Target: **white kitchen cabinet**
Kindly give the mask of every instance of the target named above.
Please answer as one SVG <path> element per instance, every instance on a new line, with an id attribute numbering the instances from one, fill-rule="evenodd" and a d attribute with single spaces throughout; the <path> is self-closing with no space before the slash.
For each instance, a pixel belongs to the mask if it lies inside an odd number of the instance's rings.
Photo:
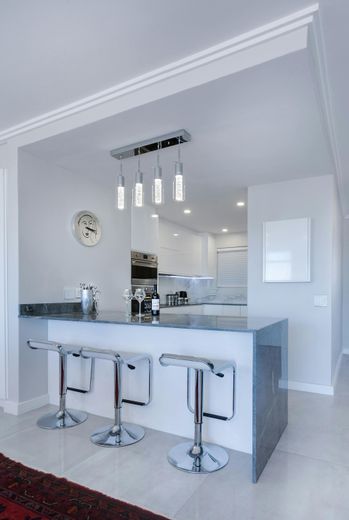
<path id="1" fill-rule="evenodd" d="M 131 221 L 132 225 L 131 232 L 131 248 L 132 250 L 155 254 L 159 255 L 159 219 L 151 217 L 154 211 L 150 206 L 145 205 L 141 208 L 136 208 L 132 207 L 131 216 Z"/>
<path id="2" fill-rule="evenodd" d="M 212 316 L 219 315 L 223 315 L 223 305 L 211 304 L 204 304 L 203 307 L 203 314 L 206 315 L 214 315 Z"/>
<path id="3" fill-rule="evenodd" d="M 175 307 L 177 306 L 162 309 L 162 313 L 181 314 L 200 314 L 208 316 L 220 316 L 243 317 L 247 317 L 247 306 L 240 305 L 236 305 L 202 304 L 194 305 L 183 306 Z"/>
<path id="4" fill-rule="evenodd" d="M 208 276 L 214 278 L 216 277 L 217 269 L 217 256 L 216 241 L 212 234 L 206 233 L 200 233 L 201 241 L 201 276 Z"/>
<path id="5" fill-rule="evenodd" d="M 238 317 L 246 317 L 247 315 L 247 306 L 245 305 L 224 305 L 223 308 L 223 315 L 227 316 Z"/>
<path id="6" fill-rule="evenodd" d="M 197 276 L 201 274 L 201 239 L 200 235 L 188 229 L 165 220 L 161 219 L 159 225 L 159 272 L 162 273 L 187 276 Z"/>
<path id="7" fill-rule="evenodd" d="M 223 315 L 228 316 L 236 317 L 240 317 L 241 315 L 241 306 L 239 305 L 223 305 Z"/>
<path id="8" fill-rule="evenodd" d="M 188 305 L 186 306 L 178 306 L 168 307 L 161 309 L 161 314 L 179 314 L 198 315 L 203 314 L 203 305 Z"/>
<path id="9" fill-rule="evenodd" d="M 248 306 L 246 305 L 242 306 L 240 306 L 240 310 L 242 318 L 243 317 L 247 317 L 248 315 Z"/>

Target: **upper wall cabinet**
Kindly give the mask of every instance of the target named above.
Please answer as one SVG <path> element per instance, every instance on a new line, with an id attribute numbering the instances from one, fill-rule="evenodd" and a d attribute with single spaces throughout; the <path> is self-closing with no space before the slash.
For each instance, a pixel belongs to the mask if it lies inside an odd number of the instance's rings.
<path id="1" fill-rule="evenodd" d="M 148 253 L 159 254 L 159 218 L 153 218 L 152 215 L 154 212 L 152 208 L 148 206 L 145 206 L 141 208 L 132 208 L 131 215 L 132 224 L 131 241 L 131 249 L 134 250 Z"/>
<path id="2" fill-rule="evenodd" d="M 159 272 L 162 273 L 189 276 L 200 276 L 202 272 L 201 258 L 202 252 L 202 243 L 200 235 L 188 229 L 165 220 L 161 219 L 159 225 Z"/>
<path id="3" fill-rule="evenodd" d="M 216 240 L 211 234 L 207 233 L 200 234 L 201 240 L 201 275 L 211 277 L 216 279 L 217 269 L 217 255 Z"/>

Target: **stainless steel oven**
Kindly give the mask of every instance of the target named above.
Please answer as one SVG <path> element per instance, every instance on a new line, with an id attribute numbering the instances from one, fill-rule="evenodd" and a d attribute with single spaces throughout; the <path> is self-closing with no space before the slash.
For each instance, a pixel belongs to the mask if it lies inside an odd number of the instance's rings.
<path id="1" fill-rule="evenodd" d="M 157 255 L 145 253 L 137 251 L 131 251 L 131 283 L 133 292 L 137 288 L 144 288 L 146 294 L 146 298 L 142 304 L 142 313 L 151 313 L 151 295 L 153 291 L 154 285 L 158 283 L 158 260 Z M 132 312 L 138 312 L 138 302 L 132 299 Z"/>
<path id="2" fill-rule="evenodd" d="M 131 281 L 132 285 L 139 286 L 153 286 L 157 283 L 158 271 L 158 262 L 157 255 L 151 254 L 135 251 L 131 251 Z"/>

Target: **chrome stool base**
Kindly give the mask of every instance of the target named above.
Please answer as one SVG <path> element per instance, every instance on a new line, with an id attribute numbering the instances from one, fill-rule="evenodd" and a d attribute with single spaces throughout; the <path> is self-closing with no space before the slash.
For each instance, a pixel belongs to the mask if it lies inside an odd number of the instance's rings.
<path id="1" fill-rule="evenodd" d="M 145 433 L 144 429 L 138 425 L 127 423 L 122 423 L 121 427 L 117 427 L 113 425 L 98 430 L 92 434 L 90 438 L 92 442 L 100 446 L 107 447 L 121 447 L 133 444 L 138 442 L 144 437 Z"/>
<path id="2" fill-rule="evenodd" d="M 38 420 L 37 424 L 40 428 L 47 429 L 61 429 L 70 428 L 80 424 L 84 422 L 88 418 L 87 413 L 76 410 L 70 409 L 66 409 L 63 411 L 59 411 L 45 415 Z"/>
<path id="3" fill-rule="evenodd" d="M 178 469 L 191 473 L 199 473 L 204 474 L 216 471 L 224 467 L 228 463 L 229 457 L 226 451 L 219 446 L 211 444 L 205 443 L 202 444 L 202 453 L 199 455 L 194 455 L 191 453 L 193 446 L 193 442 L 188 441 L 177 445 L 170 450 L 168 454 L 168 461 Z"/>

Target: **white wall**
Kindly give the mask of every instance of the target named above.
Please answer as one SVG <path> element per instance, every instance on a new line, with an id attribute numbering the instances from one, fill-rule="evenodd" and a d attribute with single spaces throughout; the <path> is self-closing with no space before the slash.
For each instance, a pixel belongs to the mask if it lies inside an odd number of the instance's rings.
<path id="1" fill-rule="evenodd" d="M 5 276 L 0 276 L 0 317 L 3 317 L 0 320 L 0 400 L 1 400 L 6 398 L 6 358 L 7 354 L 6 349 L 6 322 L 4 318 L 5 316 L 6 300 L 6 287 Z M 6 200 L 5 193 L 6 186 L 5 182 L 6 176 L 4 169 L 0 168 L 0 273 L 6 273 L 6 253 L 5 230 L 5 204 Z"/>
<path id="2" fill-rule="evenodd" d="M 100 302 L 100 309 L 112 309 L 123 308 L 122 290 L 130 285 L 130 268 L 131 224 L 130 213 L 117 211 L 114 207 L 114 178 L 100 179 L 87 178 L 45 162 L 21 150 L 19 156 L 19 215 L 20 299 L 21 303 L 46 302 L 63 302 L 64 287 L 79 287 L 80 282 L 95 283 L 101 291 Z M 97 214 L 102 227 L 102 236 L 100 242 L 94 247 L 85 247 L 74 238 L 71 227 L 73 216 L 76 212 L 87 208 Z"/>
<path id="3" fill-rule="evenodd" d="M 343 219 L 341 213 L 338 192 L 335 185 L 333 192 L 333 212 L 332 245 L 331 298 L 332 320 L 331 318 L 332 341 L 332 384 L 335 384 L 340 362 L 343 345 L 342 340 L 342 229 Z"/>
<path id="4" fill-rule="evenodd" d="M 318 390 L 331 392 L 332 368 L 337 363 L 338 345 L 332 350 L 332 340 L 338 332 L 338 322 L 333 322 L 333 302 L 331 289 L 334 276 L 333 262 L 335 262 L 333 249 L 334 233 L 334 215 L 337 211 L 337 200 L 335 196 L 335 182 L 332 175 L 250 187 L 248 197 L 248 245 L 249 249 L 248 286 L 249 315 L 283 317 L 289 319 L 289 381 L 312 385 L 322 385 Z M 311 260 L 311 283 L 262 283 L 262 253 L 263 249 L 262 228 L 263 221 L 293 218 L 310 216 L 312 225 Z M 314 307 L 314 295 L 328 295 L 328 307 Z M 337 302 L 334 307 L 338 308 L 338 294 L 333 298 Z M 308 388 L 316 390 L 316 386 Z"/>
<path id="5" fill-rule="evenodd" d="M 342 255 L 342 277 L 343 299 L 343 305 L 342 314 L 343 320 L 342 337 L 342 341 L 343 349 L 345 353 L 349 353 L 349 286 L 349 219 L 344 219 L 342 229 L 342 242 L 343 246 Z"/>

